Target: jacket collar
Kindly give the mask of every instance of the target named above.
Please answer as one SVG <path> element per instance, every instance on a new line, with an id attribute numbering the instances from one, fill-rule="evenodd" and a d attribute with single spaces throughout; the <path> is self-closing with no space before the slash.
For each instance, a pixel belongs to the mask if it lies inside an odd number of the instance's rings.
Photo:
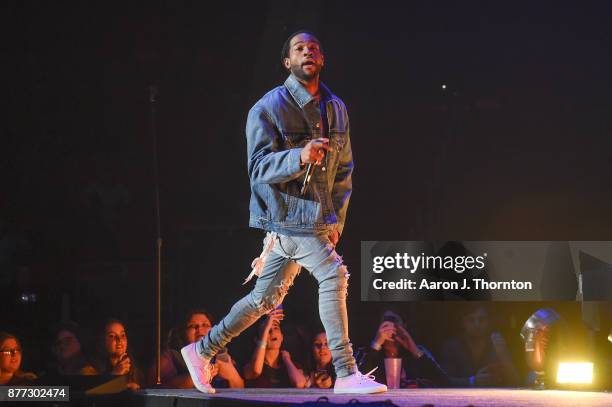
<path id="1" fill-rule="evenodd" d="M 288 90 L 298 105 L 303 109 L 305 105 L 312 101 L 314 98 L 303 86 L 292 73 L 291 73 L 284 83 L 284 85 Z M 321 82 L 319 82 L 319 91 L 325 103 L 331 99 L 331 93 L 329 89 Z"/>

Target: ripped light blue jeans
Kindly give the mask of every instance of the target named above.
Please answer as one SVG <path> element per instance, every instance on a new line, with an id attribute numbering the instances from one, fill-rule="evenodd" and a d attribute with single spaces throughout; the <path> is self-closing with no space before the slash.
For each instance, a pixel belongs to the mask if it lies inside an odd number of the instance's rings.
<path id="1" fill-rule="evenodd" d="M 311 236 L 287 236 L 278 234 L 272 250 L 267 257 L 262 271 L 252 291 L 233 305 L 229 313 L 198 342 L 196 348 L 203 357 L 211 358 L 235 337 L 258 320 L 261 316 L 269 312 L 282 302 L 300 269 L 295 263 L 310 271 L 318 282 L 320 318 L 325 329 L 337 377 L 344 377 L 355 373 L 357 369 L 348 333 L 348 322 L 346 302 L 349 273 L 326 234 L 318 234 Z M 270 239 L 273 235 L 269 232 L 265 239 Z"/>

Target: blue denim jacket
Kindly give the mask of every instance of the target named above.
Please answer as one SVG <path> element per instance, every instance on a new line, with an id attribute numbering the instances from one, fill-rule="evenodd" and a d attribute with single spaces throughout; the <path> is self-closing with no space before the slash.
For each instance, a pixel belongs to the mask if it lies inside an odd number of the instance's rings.
<path id="1" fill-rule="evenodd" d="M 331 151 L 327 153 L 322 165 L 316 167 L 304 197 L 300 196 L 300 190 L 306 171 L 305 166 L 300 165 L 300 150 L 311 139 L 321 137 L 321 115 L 318 101 L 310 95 L 294 76 L 290 75 L 283 85 L 271 90 L 258 101 L 249 112 L 246 128 L 248 163 L 251 190 L 249 226 L 288 235 L 308 235 L 321 232 L 328 232 L 335 228 L 342 233 L 352 187 L 353 162 L 349 134 L 349 123 L 346 108 L 342 100 L 330 92 L 325 85 L 321 84 L 320 93 L 327 110 Z"/>

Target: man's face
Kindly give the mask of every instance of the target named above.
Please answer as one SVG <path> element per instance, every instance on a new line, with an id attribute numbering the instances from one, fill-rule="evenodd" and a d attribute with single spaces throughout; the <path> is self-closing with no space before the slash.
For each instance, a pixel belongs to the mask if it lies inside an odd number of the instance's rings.
<path id="1" fill-rule="evenodd" d="M 302 33 L 295 36 L 290 40 L 289 53 L 289 57 L 284 60 L 285 67 L 294 75 L 299 79 L 306 81 L 310 81 L 318 76 L 324 64 L 324 57 L 321 51 L 319 42 L 311 35 L 306 33 Z"/>

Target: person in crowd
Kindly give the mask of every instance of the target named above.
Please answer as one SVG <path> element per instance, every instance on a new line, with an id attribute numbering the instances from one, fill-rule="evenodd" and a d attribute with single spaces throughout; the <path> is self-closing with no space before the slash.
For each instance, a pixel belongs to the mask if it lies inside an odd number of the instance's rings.
<path id="1" fill-rule="evenodd" d="M 63 322 L 56 328 L 52 348 L 52 355 L 53 359 L 51 364 L 50 373 L 62 376 L 91 375 L 97 375 L 96 371 L 83 352 L 80 338 L 81 338 L 79 326 L 73 322 Z"/>
<path id="2" fill-rule="evenodd" d="M 461 335 L 450 339 L 443 344 L 439 362 L 448 374 L 452 385 L 462 387 L 516 386 L 519 382 L 519 376 L 512 359 L 504 337 L 498 332 L 491 330 L 488 310 L 483 305 L 470 303 L 462 313 L 461 320 Z"/>
<path id="3" fill-rule="evenodd" d="M 194 386 L 184 361 L 180 353 L 180 349 L 188 344 L 196 342 L 206 335 L 212 326 L 213 319 L 207 311 L 200 309 L 189 311 L 183 320 L 175 327 L 170 332 L 166 349 L 161 353 L 160 376 L 162 386 L 169 388 L 193 388 Z M 244 388 L 244 381 L 237 370 L 234 362 L 228 352 L 224 351 L 216 355 L 215 362 L 211 365 L 214 387 Z M 156 370 L 154 364 L 149 370 L 148 376 L 150 385 L 154 385 L 156 381 Z"/>
<path id="4" fill-rule="evenodd" d="M 358 356 L 360 370 L 369 371 L 377 368 L 376 378 L 383 383 L 387 383 L 384 358 L 402 358 L 401 387 L 418 387 L 444 386 L 448 385 L 448 379 L 446 374 L 436 361 L 431 352 L 421 345 L 416 344 L 401 317 L 393 311 L 387 310 L 382 315 L 382 320 L 370 345 L 359 349 Z"/>
<path id="5" fill-rule="evenodd" d="M 283 340 L 283 334 L 281 329 L 280 322 L 284 317 L 283 308 L 277 308 L 268 314 L 266 318 L 260 323 L 257 342 L 251 359 L 244 367 L 244 376 L 248 387 L 267 388 L 284 388 L 289 387 L 304 388 L 307 383 L 303 370 L 299 368 L 293 360 L 290 353 L 282 348 Z"/>
<path id="6" fill-rule="evenodd" d="M 309 367 L 307 375 L 307 382 L 306 387 L 319 388 L 332 388 L 335 380 L 335 371 L 333 367 L 331 353 L 329 348 L 325 331 L 320 331 L 313 337 L 309 363 Z"/>
<path id="7" fill-rule="evenodd" d="M 4 386 L 19 385 L 31 385 L 38 377 L 33 373 L 21 371 L 22 353 L 22 348 L 19 339 L 14 335 L 4 332 L 0 332 L 0 385 Z"/>
<path id="8" fill-rule="evenodd" d="M 124 323 L 115 319 L 108 319 L 104 325 L 103 336 L 98 344 L 100 348 L 98 357 L 94 364 L 96 371 L 101 375 L 127 376 L 127 388 L 133 390 L 138 390 L 142 385 L 144 381 L 144 377 L 142 372 L 128 349 L 128 337 Z"/>

